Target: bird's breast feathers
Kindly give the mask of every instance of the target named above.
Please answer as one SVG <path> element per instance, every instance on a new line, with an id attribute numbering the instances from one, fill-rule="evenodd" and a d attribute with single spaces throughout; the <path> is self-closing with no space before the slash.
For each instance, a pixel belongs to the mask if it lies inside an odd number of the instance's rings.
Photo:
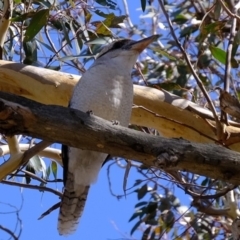
<path id="1" fill-rule="evenodd" d="M 117 72 L 109 71 L 108 70 L 108 74 L 103 74 L 102 76 L 96 75 L 95 71 L 96 65 L 95 68 L 91 68 L 88 72 L 85 73 L 80 81 L 76 86 L 74 90 L 73 96 L 71 100 L 70 107 L 86 112 L 91 110 L 93 113 L 95 115 L 110 121 L 115 120 L 119 121 L 122 126 L 127 126 L 130 118 L 133 98 L 133 87 L 130 75 L 124 75 Z M 105 68 L 102 70 L 106 70 Z"/>

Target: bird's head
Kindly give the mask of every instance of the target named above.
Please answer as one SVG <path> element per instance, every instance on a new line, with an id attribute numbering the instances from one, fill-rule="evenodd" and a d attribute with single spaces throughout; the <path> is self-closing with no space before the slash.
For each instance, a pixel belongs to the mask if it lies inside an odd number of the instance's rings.
<path id="1" fill-rule="evenodd" d="M 103 48 L 101 52 L 99 53 L 97 57 L 97 61 L 109 61 L 110 64 L 119 64 L 123 66 L 125 65 L 131 68 L 133 67 L 140 53 L 151 43 L 156 40 L 159 36 L 160 35 L 153 35 L 153 36 L 137 41 L 132 40 L 128 39 L 123 39 L 116 41 L 115 41 Z"/>

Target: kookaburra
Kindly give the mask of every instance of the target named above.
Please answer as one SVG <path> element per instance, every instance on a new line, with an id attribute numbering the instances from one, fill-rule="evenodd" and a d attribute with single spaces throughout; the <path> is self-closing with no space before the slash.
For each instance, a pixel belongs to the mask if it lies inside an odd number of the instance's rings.
<path id="1" fill-rule="evenodd" d="M 80 80 L 75 87 L 73 93 L 69 106 L 71 108 L 80 110 L 83 112 L 92 111 L 94 115 L 110 121 L 116 121 L 123 126 L 128 126 L 130 119 L 133 100 L 133 86 L 131 76 L 132 69 L 140 53 L 152 42 L 157 39 L 158 35 L 154 35 L 139 41 L 125 39 L 113 42 L 102 50 L 93 64 L 82 76 Z M 64 170 L 63 177 L 65 186 L 59 213 L 58 224 L 58 230 L 60 235 L 68 235 L 75 231 L 78 223 L 83 211 L 90 185 L 95 182 L 101 167 L 108 154 L 92 151 L 79 149 L 62 145 L 62 154 Z"/>

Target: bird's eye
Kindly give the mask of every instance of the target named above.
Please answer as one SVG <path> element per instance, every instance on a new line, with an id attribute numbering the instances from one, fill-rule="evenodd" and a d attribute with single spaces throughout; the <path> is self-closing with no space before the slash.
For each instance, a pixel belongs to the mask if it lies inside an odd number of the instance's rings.
<path id="1" fill-rule="evenodd" d="M 102 56 L 111 51 L 119 49 L 128 49 L 130 48 L 130 44 L 132 41 L 128 39 L 124 39 L 122 40 L 121 40 L 114 42 L 112 46 L 108 46 L 102 50 L 98 56 L 98 58 L 102 57 Z"/>
<path id="2" fill-rule="evenodd" d="M 127 45 L 130 41 L 131 40 L 125 39 L 124 40 L 116 41 L 113 45 L 111 50 L 118 49 L 119 49 Z"/>

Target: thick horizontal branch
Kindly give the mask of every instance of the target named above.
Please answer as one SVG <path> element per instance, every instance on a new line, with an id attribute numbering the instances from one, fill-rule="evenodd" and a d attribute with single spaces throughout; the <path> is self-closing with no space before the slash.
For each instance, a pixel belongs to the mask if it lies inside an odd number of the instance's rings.
<path id="1" fill-rule="evenodd" d="M 148 166 L 152 166 L 158 168 L 177 170 L 185 170 L 214 178 L 223 179 L 235 184 L 240 184 L 240 154 L 215 144 L 197 144 L 186 141 L 182 139 L 170 139 L 149 135 L 144 133 L 119 126 L 89 114 L 59 106 L 44 105 L 15 95 L 0 92 L 0 132 L 7 135 L 20 134 L 24 134 L 51 142 L 57 142 L 84 149 L 88 149 L 108 153 L 114 155 L 136 160 Z"/>
<path id="2" fill-rule="evenodd" d="M 218 141 L 216 134 L 216 127 L 211 113 L 208 109 L 203 108 L 192 102 L 165 91 L 147 87 L 134 85 L 134 107 L 132 112 L 131 123 L 136 125 L 148 127 L 157 129 L 164 137 L 178 138 L 181 137 L 190 141 L 202 143 L 214 143 Z M 46 104 L 52 104 L 56 105 L 67 106 L 74 86 L 80 77 L 76 75 L 60 72 L 38 67 L 28 66 L 23 64 L 0 60 L 0 91 L 7 92 L 22 96 Z M 230 126 L 225 126 L 226 139 L 225 144 L 231 149 L 240 152 L 240 128 L 231 123 Z"/>

